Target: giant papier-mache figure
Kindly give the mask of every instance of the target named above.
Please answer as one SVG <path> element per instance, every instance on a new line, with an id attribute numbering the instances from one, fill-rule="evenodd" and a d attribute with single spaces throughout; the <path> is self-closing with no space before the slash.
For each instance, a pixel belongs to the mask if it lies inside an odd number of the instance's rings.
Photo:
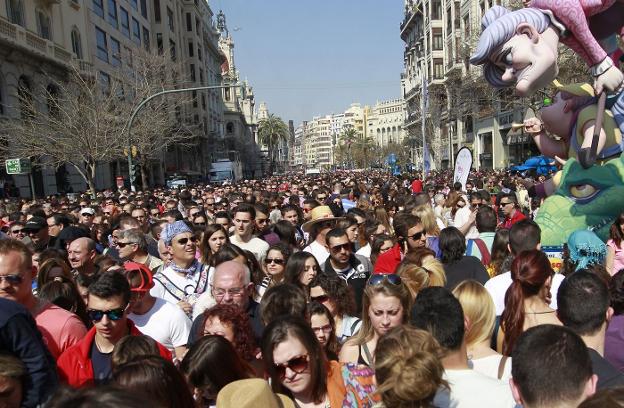
<path id="1" fill-rule="evenodd" d="M 621 206 L 614 206 L 611 202 L 624 183 L 621 168 L 622 137 L 620 129 L 624 130 L 624 76 L 618 66 L 622 52 L 617 47 L 617 40 L 624 24 L 624 0 L 531 0 L 526 8 L 514 11 L 495 5 L 482 17 L 482 32 L 470 63 L 483 66 L 484 78 L 495 88 L 513 87 L 518 96 L 530 96 L 554 82 L 558 73 L 558 46 L 560 42 L 574 50 L 586 62 L 594 82 L 586 88 L 583 95 L 578 94 L 579 87 L 564 88 L 558 86 L 560 95 L 555 97 L 555 106 L 550 109 L 551 113 L 559 111 L 561 116 L 543 116 L 541 121 L 525 123 L 525 131 L 532 134 L 542 153 L 569 158 L 562 171 L 550 183 L 549 197 L 538 213 L 537 221 L 545 232 L 541 241 L 546 245 L 561 245 L 569 234 L 580 227 L 592 229 L 604 240 L 610 223 L 621 210 Z M 598 106 L 600 120 L 587 117 L 587 106 Z M 603 108 L 606 98 L 597 98 L 603 91 L 609 92 L 607 108 Z M 548 135 L 557 136 L 557 142 L 547 140 Z M 581 97 L 582 106 L 578 106 L 579 96 L 589 96 L 584 101 Z"/>

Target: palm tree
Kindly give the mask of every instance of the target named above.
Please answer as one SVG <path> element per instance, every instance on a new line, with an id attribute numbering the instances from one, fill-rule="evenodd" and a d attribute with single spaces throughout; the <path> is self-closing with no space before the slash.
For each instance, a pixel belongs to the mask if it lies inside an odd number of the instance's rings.
<path id="1" fill-rule="evenodd" d="M 267 146 L 269 155 L 269 169 L 272 174 L 273 171 L 276 151 L 280 142 L 288 140 L 289 134 L 288 127 L 281 118 L 276 116 L 273 114 L 269 114 L 268 118 L 261 119 L 258 124 L 258 132 L 259 142 L 263 145 Z"/>
<path id="2" fill-rule="evenodd" d="M 352 162 L 353 159 L 352 150 L 353 149 L 358 137 L 357 131 L 351 126 L 345 126 L 342 132 L 339 137 L 340 142 L 341 146 L 345 146 L 340 150 L 347 150 L 346 158 L 347 156 L 347 162 Z"/>
<path id="3" fill-rule="evenodd" d="M 359 136 L 355 143 L 355 151 L 357 154 L 359 163 L 359 167 L 363 168 L 367 168 L 370 164 L 369 162 L 370 154 L 376 146 L 375 141 L 370 137 L 366 136 Z"/>

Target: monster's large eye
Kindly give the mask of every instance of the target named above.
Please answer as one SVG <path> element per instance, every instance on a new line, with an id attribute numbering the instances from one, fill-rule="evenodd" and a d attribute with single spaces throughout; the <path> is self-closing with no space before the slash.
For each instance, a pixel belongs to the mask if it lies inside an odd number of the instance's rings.
<path id="1" fill-rule="evenodd" d="M 575 185 L 570 188 L 571 195 L 575 198 L 582 199 L 590 197 L 598 191 L 595 187 L 590 184 L 578 184 L 580 185 Z"/>

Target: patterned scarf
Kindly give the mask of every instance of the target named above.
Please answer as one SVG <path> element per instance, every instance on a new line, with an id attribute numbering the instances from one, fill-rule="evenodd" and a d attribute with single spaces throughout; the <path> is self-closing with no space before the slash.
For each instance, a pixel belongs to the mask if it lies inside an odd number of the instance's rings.
<path id="1" fill-rule="evenodd" d="M 183 268 L 178 266 L 172 261 L 169 265 L 174 272 L 182 274 L 183 272 L 186 276 L 186 279 L 192 279 L 200 273 L 202 265 L 196 258 L 189 268 Z"/>

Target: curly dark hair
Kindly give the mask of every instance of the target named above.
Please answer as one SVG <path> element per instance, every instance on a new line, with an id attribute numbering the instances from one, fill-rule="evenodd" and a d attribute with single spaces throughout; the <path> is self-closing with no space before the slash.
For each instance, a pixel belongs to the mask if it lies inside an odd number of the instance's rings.
<path id="1" fill-rule="evenodd" d="M 459 260 L 464 256 L 466 249 L 465 237 L 456 227 L 447 227 L 440 232 L 439 241 L 439 247 L 441 251 L 441 260 L 444 265 Z"/>
<path id="2" fill-rule="evenodd" d="M 356 308 L 354 294 L 345 281 L 337 276 L 330 276 L 324 273 L 319 273 L 310 284 L 310 287 L 320 286 L 326 294 L 336 305 L 336 314 L 353 316 L 356 312 Z"/>
<path id="3" fill-rule="evenodd" d="M 200 327 L 200 331 L 197 335 L 198 338 L 203 336 L 204 327 L 207 320 L 215 317 L 219 319 L 222 324 L 231 326 L 234 334 L 234 347 L 242 359 L 246 361 L 251 361 L 255 359 L 256 351 L 256 345 L 250 321 L 248 315 L 236 305 L 224 304 L 218 304 L 206 310 L 203 315 L 203 323 Z"/>

